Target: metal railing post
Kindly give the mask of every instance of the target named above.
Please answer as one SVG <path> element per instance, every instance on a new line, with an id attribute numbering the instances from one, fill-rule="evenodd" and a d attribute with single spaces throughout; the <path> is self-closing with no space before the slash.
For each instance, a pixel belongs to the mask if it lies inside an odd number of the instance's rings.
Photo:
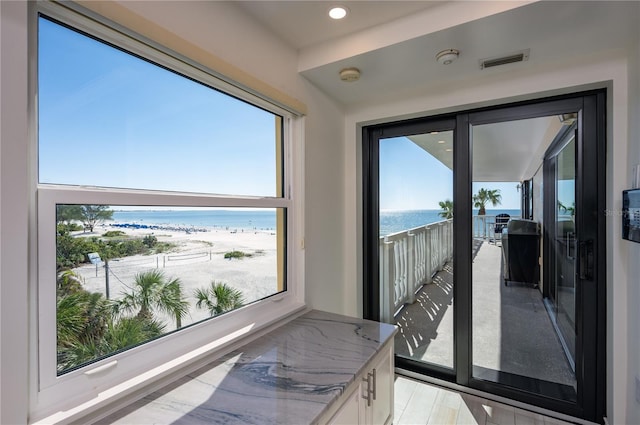
<path id="1" fill-rule="evenodd" d="M 407 292 L 406 297 L 408 303 L 412 304 L 416 301 L 415 294 L 416 289 L 415 268 L 415 236 L 412 232 L 408 231 L 406 236 L 407 244 L 406 256 L 407 260 L 406 276 L 407 282 Z"/>
<path id="2" fill-rule="evenodd" d="M 390 251 L 393 247 L 393 243 L 388 241 L 386 237 L 380 239 L 380 266 L 379 264 L 380 274 L 381 304 L 381 320 L 387 322 L 392 322 L 393 318 L 396 293 L 394 286 L 394 281 L 392 277 L 393 269 L 391 261 L 392 256 Z"/>

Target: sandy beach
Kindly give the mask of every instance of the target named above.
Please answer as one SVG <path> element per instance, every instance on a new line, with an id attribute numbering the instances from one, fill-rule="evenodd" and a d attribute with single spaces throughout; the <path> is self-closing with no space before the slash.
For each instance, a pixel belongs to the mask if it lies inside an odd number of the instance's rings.
<path id="1" fill-rule="evenodd" d="M 120 230 L 130 237 L 155 236 L 159 242 L 167 242 L 177 245 L 168 252 L 151 255 L 136 255 L 109 261 L 109 277 L 108 281 L 110 298 L 117 299 L 125 292 L 134 280 L 136 274 L 158 268 L 170 279 L 179 278 L 182 283 L 183 290 L 191 305 L 190 312 L 183 320 L 183 326 L 199 321 L 210 316 L 206 310 L 195 309 L 194 289 L 208 287 L 212 281 L 223 282 L 243 292 L 245 304 L 261 299 L 277 292 L 277 266 L 276 247 L 277 237 L 274 231 L 209 228 L 205 231 L 156 229 L 141 229 L 117 227 L 113 224 L 123 224 L 110 222 L 96 227 L 93 233 L 80 233 L 77 237 L 101 236 L 108 231 Z M 106 294 L 107 281 L 104 264 L 85 264 L 73 270 L 83 278 L 86 290 Z M 224 254 L 231 251 L 241 251 L 252 256 L 238 259 L 225 259 Z M 165 322 L 167 331 L 175 329 L 174 319 L 157 314 L 158 318 Z"/>

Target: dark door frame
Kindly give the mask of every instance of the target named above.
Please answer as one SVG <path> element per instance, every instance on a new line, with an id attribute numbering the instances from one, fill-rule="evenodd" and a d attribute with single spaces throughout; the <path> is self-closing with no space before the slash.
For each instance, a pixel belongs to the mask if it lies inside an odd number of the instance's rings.
<path id="1" fill-rule="evenodd" d="M 379 310 L 378 239 L 379 229 L 378 177 L 378 139 L 429 131 L 454 130 L 454 264 L 458 265 L 454 273 L 454 370 L 447 370 L 396 357 L 396 367 L 570 415 L 601 423 L 605 414 L 606 360 L 606 236 L 604 211 L 606 207 L 606 90 L 596 90 L 448 114 L 380 124 L 363 128 L 363 301 L 363 314 L 365 318 L 379 320 Z M 582 311 L 589 312 L 576 319 L 579 335 L 578 347 L 582 355 L 580 370 L 576 367 L 579 391 L 576 404 L 479 379 L 472 378 L 471 306 L 472 154 L 471 126 L 568 113 L 582 110 L 579 118 L 586 141 L 592 149 L 578 148 L 577 170 L 589 170 L 577 179 L 576 205 L 582 205 L 583 217 L 578 225 L 585 239 L 596 242 L 588 248 L 596 260 L 593 266 L 593 280 L 584 282 L 593 286 L 580 292 L 578 301 Z M 579 256 L 578 269 L 583 269 L 588 257 L 584 248 Z M 585 225 L 586 218 L 597 225 Z"/>

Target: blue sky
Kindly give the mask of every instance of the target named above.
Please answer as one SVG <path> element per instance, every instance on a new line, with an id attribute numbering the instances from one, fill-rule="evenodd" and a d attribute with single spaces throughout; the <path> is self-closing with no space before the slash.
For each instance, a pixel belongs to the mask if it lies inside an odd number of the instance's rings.
<path id="1" fill-rule="evenodd" d="M 453 200 L 453 172 L 430 154 L 405 137 L 382 139 L 380 143 L 380 210 L 399 210 L 440 209 L 438 203 L 447 199 Z M 520 195 L 516 188 L 517 182 L 474 182 L 472 188 L 474 194 L 481 188 L 492 189 L 499 189 L 502 196 L 502 203 L 496 209 L 520 209 Z"/>
<path id="2" fill-rule="evenodd" d="M 48 183 L 265 196 L 276 196 L 275 115 L 267 112 L 42 18 L 39 22 L 39 182 Z M 406 138 L 382 140 L 380 148 L 380 209 L 439 209 L 438 202 L 452 197 L 452 171 Z M 481 187 L 501 190 L 503 201 L 499 208 L 519 209 L 519 198 L 514 183 L 482 183 L 473 187 L 474 193 Z"/>
<path id="3" fill-rule="evenodd" d="M 44 183 L 75 184 L 101 186 L 267 196 L 276 195 L 275 115 L 228 96 L 49 21 L 41 17 L 39 26 L 39 180 Z"/>

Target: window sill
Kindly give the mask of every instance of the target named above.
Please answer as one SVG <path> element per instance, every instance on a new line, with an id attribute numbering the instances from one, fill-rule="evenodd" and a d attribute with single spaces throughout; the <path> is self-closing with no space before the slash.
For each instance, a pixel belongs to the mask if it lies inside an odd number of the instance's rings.
<path id="1" fill-rule="evenodd" d="M 259 327 L 253 326 L 246 326 L 163 364 L 100 393 L 95 397 L 72 408 L 66 410 L 62 410 L 30 423 L 38 425 L 82 423 L 92 422 L 109 413 L 115 411 L 130 403 L 132 399 L 138 399 L 199 368 L 234 350 L 287 323 L 302 314 L 307 310 L 304 304 L 299 303 L 288 306 L 288 311 L 274 321 L 263 324 Z"/>

